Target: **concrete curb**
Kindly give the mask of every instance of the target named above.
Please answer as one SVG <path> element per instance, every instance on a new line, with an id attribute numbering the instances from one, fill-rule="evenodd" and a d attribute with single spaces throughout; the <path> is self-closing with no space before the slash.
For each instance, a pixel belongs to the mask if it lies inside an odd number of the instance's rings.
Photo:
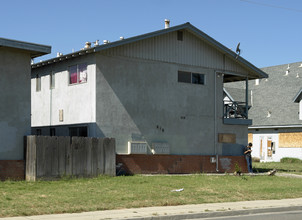
<path id="1" fill-rule="evenodd" d="M 302 210 L 302 206 L 293 206 L 295 207 L 270 208 L 260 209 L 256 209 L 232 211 L 227 210 L 225 211 L 214 211 L 212 212 L 210 211 L 206 213 L 185 214 L 174 215 L 160 216 L 141 217 L 131 218 L 125 218 L 123 219 L 130 220 L 179 220 L 186 219 L 205 218 L 222 217 L 226 217 L 242 215 L 256 214 L 267 213 L 275 213 L 287 211 L 300 211 Z"/>
<path id="2" fill-rule="evenodd" d="M 270 200 L 244 201 L 238 202 L 215 203 L 201 204 L 190 205 L 170 206 L 134 208 L 117 210 L 112 210 L 89 212 L 80 213 L 60 214 L 49 215 L 31 216 L 24 216 L 8 218 L 0 218 L 0 220 L 98 220 L 113 219 L 144 220 L 148 220 L 152 219 L 157 220 L 170 220 L 202 218 L 243 215 L 261 213 L 289 211 L 298 211 L 302 210 L 302 198 L 296 198 L 294 199 Z"/>

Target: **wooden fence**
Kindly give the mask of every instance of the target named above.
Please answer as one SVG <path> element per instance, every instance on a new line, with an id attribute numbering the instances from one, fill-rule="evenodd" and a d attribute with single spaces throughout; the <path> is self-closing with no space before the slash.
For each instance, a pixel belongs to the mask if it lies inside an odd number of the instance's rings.
<path id="1" fill-rule="evenodd" d="M 26 159 L 26 180 L 30 181 L 34 181 L 38 179 L 55 179 L 64 176 L 89 177 L 97 176 L 102 174 L 106 175 L 115 176 L 116 172 L 116 168 L 115 164 L 116 160 L 115 147 L 115 139 L 111 138 L 98 138 L 76 137 L 62 137 L 40 136 L 27 136 Z"/>

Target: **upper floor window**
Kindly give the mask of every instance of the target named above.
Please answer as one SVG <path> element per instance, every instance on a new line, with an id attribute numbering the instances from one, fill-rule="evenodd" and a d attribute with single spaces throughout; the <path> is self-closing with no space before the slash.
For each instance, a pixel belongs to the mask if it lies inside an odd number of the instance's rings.
<path id="1" fill-rule="evenodd" d="M 87 64 L 77 64 L 79 65 L 74 65 L 69 67 L 69 84 L 74 84 L 83 83 L 87 82 Z"/>
<path id="2" fill-rule="evenodd" d="M 183 41 L 183 31 L 177 31 L 177 40 L 179 41 Z"/>
<path id="3" fill-rule="evenodd" d="M 41 77 L 38 73 L 36 76 L 36 91 L 41 91 Z"/>
<path id="4" fill-rule="evenodd" d="M 54 89 L 55 87 L 55 73 L 52 71 L 50 74 L 50 89 Z"/>
<path id="5" fill-rule="evenodd" d="M 195 84 L 199 84 L 204 85 L 205 83 L 205 74 L 195 73 L 182 71 L 178 71 L 178 82 L 190 83 Z"/>

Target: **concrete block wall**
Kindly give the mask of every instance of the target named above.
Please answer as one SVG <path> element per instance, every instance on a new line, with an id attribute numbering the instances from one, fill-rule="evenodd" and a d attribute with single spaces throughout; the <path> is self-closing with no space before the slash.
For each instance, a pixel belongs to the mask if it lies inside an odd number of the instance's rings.
<path id="1" fill-rule="evenodd" d="M 189 155 L 148 155 L 135 154 L 131 155 L 116 155 L 117 172 L 117 176 L 119 174 L 175 174 L 198 173 L 216 173 L 216 163 L 211 163 L 211 158 L 216 156 Z M 220 173 L 225 173 L 223 172 L 231 173 L 235 171 L 235 165 L 237 164 L 241 168 L 242 172 L 247 172 L 247 165 L 244 156 L 221 156 L 218 160 L 219 164 L 218 168 Z"/>

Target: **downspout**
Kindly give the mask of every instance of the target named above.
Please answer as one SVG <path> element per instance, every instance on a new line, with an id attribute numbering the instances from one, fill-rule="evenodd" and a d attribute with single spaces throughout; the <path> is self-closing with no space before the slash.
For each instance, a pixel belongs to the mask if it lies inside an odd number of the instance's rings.
<path id="1" fill-rule="evenodd" d="M 52 88 L 53 90 L 52 85 L 51 83 L 53 82 L 50 82 L 50 117 L 49 128 L 49 132 L 51 132 L 50 129 L 51 131 L 52 119 Z M 52 72 L 52 70 L 50 74 L 54 73 Z M 53 75 L 52 76 L 53 78 Z M 51 133 L 50 134 L 51 136 Z"/>
<path id="2" fill-rule="evenodd" d="M 248 75 L 246 78 L 246 92 L 245 97 L 246 95 L 245 99 L 246 97 L 246 119 L 248 119 Z"/>
<path id="3" fill-rule="evenodd" d="M 215 71 L 214 78 L 214 147 L 216 158 L 216 172 L 219 172 L 218 166 L 219 164 L 218 160 L 219 160 L 218 156 L 217 145 L 217 90 L 216 92 L 217 88 L 217 78 L 216 80 L 217 75 L 217 71 Z"/>

